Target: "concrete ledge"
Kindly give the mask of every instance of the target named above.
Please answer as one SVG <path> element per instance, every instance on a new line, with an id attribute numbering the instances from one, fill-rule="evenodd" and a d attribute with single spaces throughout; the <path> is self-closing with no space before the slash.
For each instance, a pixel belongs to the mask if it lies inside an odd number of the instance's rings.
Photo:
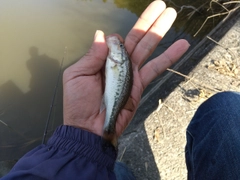
<path id="1" fill-rule="evenodd" d="M 162 78 L 143 98 L 136 114 L 133 120 L 119 141 L 119 159 L 127 164 L 133 171 L 138 179 L 187 179 L 186 175 L 185 158 L 184 150 L 186 142 L 185 139 L 185 131 L 187 126 L 198 106 L 209 97 L 217 92 L 229 90 L 240 91 L 240 80 L 239 73 L 235 74 L 231 74 L 228 69 L 234 68 L 240 71 L 238 63 L 240 54 L 240 11 L 236 11 L 231 16 L 220 23 L 214 30 L 207 35 L 219 43 L 217 44 L 208 38 L 204 38 L 200 43 L 184 56 L 180 62 L 172 68 L 188 76 L 186 77 L 168 71 Z"/>

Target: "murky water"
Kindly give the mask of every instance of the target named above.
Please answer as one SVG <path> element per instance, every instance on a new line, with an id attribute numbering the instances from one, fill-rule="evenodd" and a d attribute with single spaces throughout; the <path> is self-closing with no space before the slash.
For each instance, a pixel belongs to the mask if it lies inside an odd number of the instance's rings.
<path id="1" fill-rule="evenodd" d="M 41 140 L 55 86 L 62 58 L 64 57 L 64 68 L 79 59 L 90 47 L 94 34 L 97 29 L 101 29 L 107 34 L 119 32 L 123 35 L 127 33 L 138 17 L 126 9 L 120 9 L 112 2 L 104 2 L 100 0 L 91 1 L 61 0 L 43 0 L 39 1 L 35 0 L 25 0 L 21 1 L 15 0 L 1 0 L 0 3 L 0 60 L 1 64 L 0 69 L 0 121 L 0 145 L 1 151 L 0 160 L 17 158 L 28 149 L 31 144 L 33 146 L 42 141 Z M 61 87 L 55 103 L 57 106 L 52 114 L 56 117 L 52 117 L 56 122 L 49 126 L 53 128 L 62 121 L 61 108 Z M 66 48 L 66 53 L 64 56 L 65 46 Z"/>
<path id="2" fill-rule="evenodd" d="M 61 61 L 64 57 L 63 68 L 68 66 L 80 58 L 87 51 L 91 44 L 94 34 L 97 29 L 101 29 L 107 34 L 118 33 L 125 37 L 143 10 L 152 1 L 118 0 L 111 1 L 103 0 L 94 0 L 90 1 L 72 0 L 0 0 L 0 98 L 0 160 L 17 159 L 30 149 L 41 142 L 43 133 L 56 83 Z M 189 23 L 191 23 L 193 17 L 199 17 L 203 21 L 201 14 L 190 9 L 185 10 L 186 15 L 181 15 L 182 21 L 177 21 L 174 26 L 163 40 L 152 56 L 155 56 L 164 50 L 175 40 L 181 38 L 186 38 L 194 45 L 201 39 L 201 35 L 195 38 L 191 36 L 195 33 L 189 30 Z M 60 81 L 56 98 L 48 131 L 51 133 L 62 121 L 62 90 Z M 180 12 L 180 6 L 186 2 L 177 1 L 174 3 L 169 1 L 168 3 L 175 7 Z M 205 32 L 209 31 L 214 25 Z M 186 21 L 186 17 L 190 18 Z"/>

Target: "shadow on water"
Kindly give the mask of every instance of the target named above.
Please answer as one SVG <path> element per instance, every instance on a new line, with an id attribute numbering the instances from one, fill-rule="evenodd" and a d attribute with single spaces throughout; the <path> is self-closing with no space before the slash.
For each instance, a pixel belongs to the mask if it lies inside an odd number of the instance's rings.
<path id="1" fill-rule="evenodd" d="M 17 159 L 23 155 L 28 150 L 40 144 L 42 137 L 45 124 L 50 107 L 51 99 L 53 95 L 54 87 L 56 84 L 57 76 L 60 68 L 59 61 L 44 54 L 39 56 L 38 49 L 34 46 L 29 48 L 29 53 L 31 57 L 27 62 L 26 65 L 31 75 L 29 87 L 30 87 L 30 91 L 24 94 L 12 81 L 8 81 L 0 87 L 0 120 L 1 134 L 0 149 L 1 147 L 0 159 L 3 160 Z M 57 117 L 60 121 L 62 120 L 61 113 L 54 113 L 59 117 Z M 62 104 L 61 100 L 58 96 L 58 103 Z M 61 107 L 57 109 L 61 112 Z"/>

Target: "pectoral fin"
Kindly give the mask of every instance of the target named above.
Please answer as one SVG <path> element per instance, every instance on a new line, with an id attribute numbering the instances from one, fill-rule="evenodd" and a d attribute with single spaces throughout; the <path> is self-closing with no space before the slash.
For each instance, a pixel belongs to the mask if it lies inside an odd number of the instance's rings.
<path id="1" fill-rule="evenodd" d="M 100 107 L 100 115 L 106 108 L 106 106 L 104 102 L 104 97 L 103 95 Z"/>

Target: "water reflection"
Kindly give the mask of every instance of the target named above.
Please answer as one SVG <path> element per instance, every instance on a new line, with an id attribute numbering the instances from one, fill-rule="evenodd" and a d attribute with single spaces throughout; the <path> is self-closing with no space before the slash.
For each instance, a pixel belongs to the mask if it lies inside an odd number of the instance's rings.
<path id="1" fill-rule="evenodd" d="M 1 139 L 0 144 L 1 148 L 7 148 L 1 152 L 0 157 L 1 160 L 6 159 L 13 159 L 17 158 L 26 151 L 26 147 L 30 148 L 38 144 L 41 140 L 47 116 L 46 116 L 49 110 L 50 104 L 57 78 L 60 67 L 58 60 L 52 58 L 45 54 L 40 55 L 37 48 L 33 46 L 29 49 L 29 53 L 31 57 L 27 62 L 26 65 L 31 75 L 30 84 L 30 91 L 26 93 L 22 93 L 20 89 L 11 81 L 9 81 L 0 87 L 1 111 L 0 117 L 1 121 L 0 127 L 1 131 Z M 58 112 L 59 116 L 61 116 L 61 112 Z M 16 148 L 19 150 L 16 153 Z M 57 117 L 61 120 L 63 118 Z M 61 105 L 61 100 L 59 101 Z"/>
<path id="2" fill-rule="evenodd" d="M 0 156 L 0 161 L 6 160 L 17 159 L 30 149 L 40 144 L 49 111 L 58 73 L 60 69 L 59 64 L 64 54 L 63 50 L 67 45 L 68 49 L 67 56 L 64 60 L 64 67 L 68 66 L 78 60 L 88 49 L 91 44 L 95 30 L 100 28 L 107 34 L 117 32 L 125 36 L 138 17 L 125 9 L 119 9 L 111 2 L 104 3 L 102 0 L 96 0 L 88 2 L 72 0 L 66 1 L 65 0 L 41 1 L 24 0 L 20 3 L 16 0 L 0 0 L 0 21 L 1 25 L 0 32 L 0 59 L 1 63 L 0 70 L 0 144 L 1 151 Z M 62 123 L 62 89 L 60 80 L 58 91 L 51 118 L 48 131 L 50 135 L 54 128 Z"/>
<path id="3" fill-rule="evenodd" d="M 43 55 L 39 55 L 38 48 L 34 47 L 30 47 L 29 53 L 31 57 L 27 62 L 27 67 L 31 74 L 30 87 L 30 89 L 36 93 L 38 93 L 41 97 L 44 96 L 50 95 L 53 89 L 52 85 L 56 82 L 56 75 L 59 70 L 59 64 L 58 60 L 51 58 L 44 54 Z M 43 87 L 47 87 L 44 90 Z"/>

